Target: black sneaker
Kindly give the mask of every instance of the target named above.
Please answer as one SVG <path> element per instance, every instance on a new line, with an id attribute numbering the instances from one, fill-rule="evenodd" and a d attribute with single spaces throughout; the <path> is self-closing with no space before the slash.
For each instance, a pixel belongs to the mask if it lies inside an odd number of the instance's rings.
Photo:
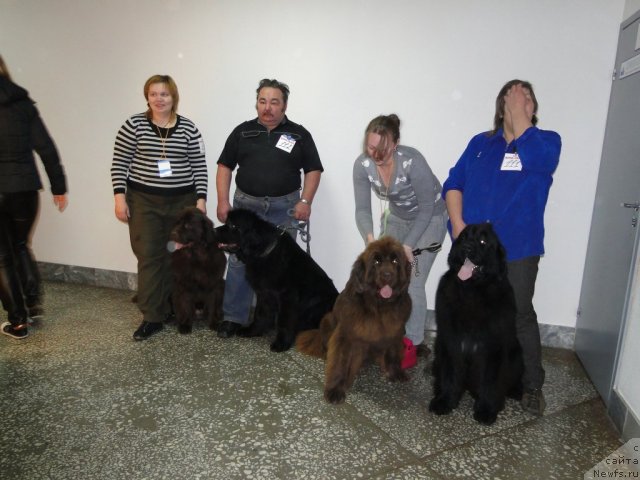
<path id="1" fill-rule="evenodd" d="M 163 324 L 158 322 L 149 322 L 143 321 L 142 323 L 134 333 L 132 338 L 137 341 L 145 340 L 156 333 L 163 329 Z"/>
<path id="2" fill-rule="evenodd" d="M 34 305 L 36 306 L 28 307 L 28 317 L 33 320 L 38 320 L 42 318 L 44 313 L 44 308 L 40 305 Z"/>
<path id="3" fill-rule="evenodd" d="M 542 416 L 544 411 L 546 407 L 546 402 L 543 394 L 541 389 L 535 389 L 531 390 L 525 390 L 522 397 L 521 401 L 521 405 L 524 411 L 525 411 L 536 416 Z"/>
<path id="4" fill-rule="evenodd" d="M 431 353 L 431 349 L 425 344 L 423 343 L 416 346 L 417 354 L 418 357 L 428 358 Z"/>
<path id="5" fill-rule="evenodd" d="M 8 321 L 3 323 L 0 326 L 2 333 L 15 339 L 23 339 L 27 337 L 28 333 L 27 324 L 23 324 L 15 327 Z"/>

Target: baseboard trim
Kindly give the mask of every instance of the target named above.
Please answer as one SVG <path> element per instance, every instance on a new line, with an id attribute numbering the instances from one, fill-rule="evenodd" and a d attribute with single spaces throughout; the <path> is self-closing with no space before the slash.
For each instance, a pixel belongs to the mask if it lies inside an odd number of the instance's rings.
<path id="1" fill-rule="evenodd" d="M 624 400 L 617 393 L 614 388 L 611 393 L 611 396 L 608 408 L 608 414 L 615 426 L 619 431 L 624 442 L 625 442 L 633 438 L 640 438 L 640 424 L 635 416 L 629 408 Z"/>
<path id="2" fill-rule="evenodd" d="M 108 270 L 93 268 L 43 262 L 38 262 L 39 269 L 44 280 L 64 282 L 119 289 L 130 290 L 134 291 L 137 290 L 137 274 L 134 273 Z"/>
<path id="3" fill-rule="evenodd" d="M 43 262 L 38 262 L 42 277 L 46 280 L 82 284 L 135 291 L 137 287 L 137 273 L 116 271 Z M 569 349 L 574 350 L 575 328 L 545 324 L 540 324 L 540 330 L 541 342 L 543 346 Z M 426 330 L 436 331 L 434 310 L 428 310 L 427 315 Z"/>

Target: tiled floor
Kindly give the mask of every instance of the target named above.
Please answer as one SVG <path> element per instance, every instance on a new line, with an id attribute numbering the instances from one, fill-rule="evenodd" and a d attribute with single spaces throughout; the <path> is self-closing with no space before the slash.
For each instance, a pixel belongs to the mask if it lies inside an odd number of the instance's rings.
<path id="1" fill-rule="evenodd" d="M 199 324 L 191 335 L 181 337 L 172 326 L 145 342 L 133 342 L 130 336 L 141 320 L 129 292 L 60 283 L 46 283 L 46 317 L 23 342 L 0 336 L 0 479 L 294 479 L 582 479 L 585 472 L 620 446 L 619 440 L 594 389 L 572 351 L 545 349 L 547 412 L 539 419 L 522 412 L 512 400 L 492 427 L 479 426 L 471 417 L 471 402 L 468 396 L 452 415 L 440 418 L 428 413 L 426 406 L 431 396 L 430 376 L 424 371 L 429 361 L 421 360 L 408 383 L 400 385 L 386 382 L 374 366 L 360 374 L 344 405 L 336 407 L 323 402 L 323 362 L 292 351 L 280 354 L 270 353 L 267 339 L 221 339 Z"/>

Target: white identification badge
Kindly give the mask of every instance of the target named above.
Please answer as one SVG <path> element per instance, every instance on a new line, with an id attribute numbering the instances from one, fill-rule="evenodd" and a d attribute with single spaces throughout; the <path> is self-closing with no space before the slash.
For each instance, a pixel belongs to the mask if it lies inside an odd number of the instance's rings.
<path id="1" fill-rule="evenodd" d="M 169 161 L 167 160 L 159 160 L 158 163 L 159 175 L 161 178 L 164 177 L 171 176 L 172 174 L 171 166 Z"/>
<path id="2" fill-rule="evenodd" d="M 517 153 L 505 153 L 501 167 L 501 170 L 506 171 L 522 171 L 522 165 L 519 157 Z"/>
<path id="3" fill-rule="evenodd" d="M 282 134 L 276 145 L 276 147 L 280 149 L 289 153 L 291 152 L 296 142 L 291 136 Z"/>

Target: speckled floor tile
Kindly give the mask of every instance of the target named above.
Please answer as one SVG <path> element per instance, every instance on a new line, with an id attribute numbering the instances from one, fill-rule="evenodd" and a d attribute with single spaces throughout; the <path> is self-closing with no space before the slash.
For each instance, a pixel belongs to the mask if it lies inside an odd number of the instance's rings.
<path id="1" fill-rule="evenodd" d="M 221 339 L 199 324 L 191 335 L 181 336 L 170 326 L 145 342 L 134 342 L 131 336 L 141 319 L 130 292 L 48 281 L 46 288 L 46 316 L 22 342 L 0 335 L 0 398 L 3 411 L 0 420 L 0 478 L 17 479 L 404 479 L 487 478 L 526 478 L 543 464 L 554 467 L 555 478 L 573 478 L 577 465 L 596 463 L 620 446 L 595 392 L 572 352 L 545 348 L 547 414 L 539 420 L 524 413 L 511 401 L 492 427 L 481 426 L 471 418 L 471 401 L 467 396 L 455 413 L 442 418 L 429 414 L 426 407 L 431 395 L 431 377 L 424 372 L 429 363 L 422 359 L 406 384 L 389 384 L 374 365 L 363 370 L 342 406 L 328 405 L 322 398 L 324 362 L 292 351 L 281 354 L 270 353 L 268 339 Z M 557 460 L 565 452 L 564 464 Z"/>
<path id="2" fill-rule="evenodd" d="M 618 448 L 619 442 L 604 411 L 603 405 L 599 399 L 594 399 L 518 427 L 441 454 L 429 459 L 429 469 L 437 472 L 451 479 L 466 478 L 497 480 L 502 479 L 524 479 L 539 480 L 582 479 L 587 470 Z"/>

